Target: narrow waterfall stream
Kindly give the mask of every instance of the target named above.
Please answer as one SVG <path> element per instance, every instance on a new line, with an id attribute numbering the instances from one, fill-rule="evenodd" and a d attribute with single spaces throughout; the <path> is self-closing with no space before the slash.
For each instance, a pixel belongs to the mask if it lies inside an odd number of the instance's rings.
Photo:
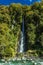
<path id="1" fill-rule="evenodd" d="M 20 44 L 20 48 L 19 51 L 21 54 L 24 50 L 24 19 L 22 22 L 21 34 Z"/>

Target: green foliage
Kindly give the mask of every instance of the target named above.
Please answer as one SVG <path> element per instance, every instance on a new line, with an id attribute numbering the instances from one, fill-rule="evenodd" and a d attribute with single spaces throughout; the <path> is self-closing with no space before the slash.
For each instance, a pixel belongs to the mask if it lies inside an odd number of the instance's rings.
<path id="1" fill-rule="evenodd" d="M 21 23 L 20 24 L 18 22 L 22 21 L 22 14 L 21 14 L 21 11 L 19 12 L 19 8 L 18 7 L 19 7 L 19 3 L 16 8 L 16 6 L 14 6 L 15 7 L 15 10 L 14 11 L 10 12 L 11 10 L 10 10 L 10 6 L 7 7 L 7 6 L 2 6 L 2 5 L 0 6 L 0 56 L 2 59 L 3 57 L 12 57 L 15 56 L 16 53 L 17 53 L 17 49 L 18 47 L 17 46 L 18 44 L 20 33 L 21 30 L 20 30 Z M 14 14 L 13 15 L 11 13 L 15 11 L 16 12 L 17 11 L 16 16 L 14 16 Z M 18 20 L 16 21 L 15 17 L 17 18 L 18 17 L 19 17 Z M 13 3 L 11 7 L 13 7 Z M 16 9 L 18 9 L 16 10 Z M 21 5 L 20 5 L 21 6 Z M 21 7 L 20 8 L 21 8 Z M 21 9 L 20 10 L 21 10 Z M 18 13 L 18 14 L 17 14 Z M 18 15 L 18 16 L 17 16 Z M 11 50 L 11 51 L 10 51 Z"/>
<path id="2" fill-rule="evenodd" d="M 9 7 L 11 18 L 13 20 L 15 20 L 19 25 L 22 21 L 22 5 L 20 4 L 11 4 Z"/>
<path id="3" fill-rule="evenodd" d="M 6 47 L 5 52 L 5 56 L 8 57 L 12 57 L 13 56 L 14 58 L 14 49 L 10 47 Z"/>
<path id="4" fill-rule="evenodd" d="M 40 36 L 40 43 L 43 47 L 43 32 Z"/>
<path id="5" fill-rule="evenodd" d="M 37 49 L 39 53 L 36 52 L 34 53 L 37 53 L 38 56 L 41 56 L 42 53 L 41 53 L 43 49 L 43 39 L 42 41 L 43 37 L 43 3 L 42 2 L 40 3 L 36 3 L 38 2 L 34 3 L 34 4 L 30 6 L 30 10 L 26 11 L 28 8 L 26 8 L 24 12 L 25 16 L 24 15 L 25 19 L 24 18 L 25 22 L 25 40 L 27 44 L 26 43 L 27 47 L 26 47 L 29 51 L 29 49 L 32 50 L 36 50 L 37 52 Z M 39 51 L 40 48 L 40 52 Z"/>
<path id="6" fill-rule="evenodd" d="M 0 24 L 0 54 L 6 56 L 9 53 L 9 57 L 15 56 L 13 55 L 14 54 L 15 48 L 14 46 L 16 46 L 15 42 L 16 43 L 16 38 L 13 33 L 11 32 L 11 30 L 8 28 L 8 25 L 4 23 Z M 10 51 L 10 49 L 12 50 Z M 7 51 L 8 50 L 8 51 Z M 16 53 L 16 52 L 15 52 Z M 12 54 L 12 55 L 11 55 Z"/>
<path id="7" fill-rule="evenodd" d="M 1 22 L 5 23 L 10 24 L 11 20 L 10 16 L 9 15 L 5 13 L 6 14 L 0 14 L 0 23 L 3 23 Z"/>
<path id="8" fill-rule="evenodd" d="M 0 5 L 0 56 L 1 58 L 6 57 L 14 57 L 16 55 L 19 43 L 18 44 L 20 37 L 22 23 L 22 19 L 24 18 L 24 22 L 25 34 L 25 40 L 26 44 L 27 48 L 26 46 L 27 52 L 28 54 L 31 53 L 29 50 L 32 50 L 32 52 L 34 54 L 35 52 L 35 55 L 39 56 L 37 55 L 41 56 L 39 55 L 43 54 L 42 50 L 43 52 L 43 2 L 37 3 L 37 2 L 33 4 L 34 5 L 29 6 L 18 4 L 13 3 L 8 6 Z M 33 50 L 37 50 L 35 51 L 33 51 Z M 21 56 L 22 58 L 22 53 Z"/>

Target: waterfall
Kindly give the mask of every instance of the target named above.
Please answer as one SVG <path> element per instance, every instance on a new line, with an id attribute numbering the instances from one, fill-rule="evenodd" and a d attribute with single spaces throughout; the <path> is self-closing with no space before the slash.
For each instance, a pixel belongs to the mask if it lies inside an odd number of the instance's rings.
<path id="1" fill-rule="evenodd" d="M 21 35 L 20 43 L 20 47 L 19 52 L 21 52 L 21 54 L 24 50 L 24 21 L 23 19 L 22 24 Z"/>

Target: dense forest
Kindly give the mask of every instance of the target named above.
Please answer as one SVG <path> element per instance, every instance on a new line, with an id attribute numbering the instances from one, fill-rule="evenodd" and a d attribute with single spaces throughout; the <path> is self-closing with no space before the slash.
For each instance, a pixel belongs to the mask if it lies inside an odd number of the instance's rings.
<path id="1" fill-rule="evenodd" d="M 14 57 L 20 52 L 17 51 L 19 43 L 20 36 L 22 24 L 22 20 L 24 17 L 24 22 L 25 26 L 24 24 L 25 30 L 25 52 L 27 55 L 28 56 L 35 55 L 33 56 L 41 57 L 43 54 L 43 2 L 37 3 L 37 2 L 32 5 L 28 6 L 29 5 L 25 5 L 17 4 L 13 3 L 8 6 L 2 5 L 0 5 L 0 58 L 13 57 Z"/>

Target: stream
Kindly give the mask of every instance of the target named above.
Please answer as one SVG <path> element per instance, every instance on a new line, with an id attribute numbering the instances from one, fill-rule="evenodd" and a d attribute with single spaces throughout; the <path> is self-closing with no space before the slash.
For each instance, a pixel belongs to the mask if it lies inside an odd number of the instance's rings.
<path id="1" fill-rule="evenodd" d="M 38 61 L 32 60 L 24 61 L 20 60 L 16 61 L 11 60 L 7 62 L 7 61 L 4 62 L 0 61 L 0 65 L 43 65 L 43 62 L 36 60 Z"/>

